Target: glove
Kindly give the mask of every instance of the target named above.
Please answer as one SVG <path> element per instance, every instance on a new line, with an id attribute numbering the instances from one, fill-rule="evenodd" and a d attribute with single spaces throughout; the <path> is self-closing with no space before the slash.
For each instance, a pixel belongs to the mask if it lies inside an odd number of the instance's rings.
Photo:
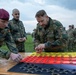
<path id="1" fill-rule="evenodd" d="M 12 53 L 11 52 L 10 57 L 13 61 L 18 62 L 22 59 L 22 56 L 18 53 L 19 54 Z"/>

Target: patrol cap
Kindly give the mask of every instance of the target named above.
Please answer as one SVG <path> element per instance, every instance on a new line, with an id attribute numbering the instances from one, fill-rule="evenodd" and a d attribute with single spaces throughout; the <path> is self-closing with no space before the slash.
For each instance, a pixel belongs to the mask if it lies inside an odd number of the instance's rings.
<path id="1" fill-rule="evenodd" d="M 0 19 L 5 20 L 9 20 L 9 13 L 4 9 L 0 9 Z"/>

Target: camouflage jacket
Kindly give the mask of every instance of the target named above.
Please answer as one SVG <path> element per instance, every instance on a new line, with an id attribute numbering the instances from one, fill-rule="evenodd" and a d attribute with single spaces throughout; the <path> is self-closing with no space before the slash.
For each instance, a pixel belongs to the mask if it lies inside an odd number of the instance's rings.
<path id="1" fill-rule="evenodd" d="M 26 37 L 26 34 L 24 26 L 22 22 L 23 21 L 18 20 L 17 22 L 15 19 L 13 19 L 9 21 L 9 27 L 12 35 L 15 41 L 17 41 L 19 37 L 20 38 Z"/>
<path id="2" fill-rule="evenodd" d="M 10 52 L 17 53 L 18 53 L 18 48 L 17 50 L 15 43 L 14 45 L 14 41 L 12 37 L 8 27 L 4 28 L 6 29 L 0 29 L 0 48 L 3 44 L 3 42 L 5 42 L 10 51 L 5 51 L 1 49 L 0 50 L 0 57 L 3 57 L 8 58 L 10 53 Z"/>
<path id="3" fill-rule="evenodd" d="M 54 51 L 58 51 L 59 49 L 63 49 L 65 46 L 65 41 L 64 40 L 66 39 L 63 39 L 61 30 L 60 30 L 56 24 L 55 24 L 51 18 L 49 18 L 49 21 L 47 27 L 45 28 L 41 27 L 38 23 L 37 25 L 35 39 L 35 46 L 36 46 L 41 43 L 45 43 L 46 49 L 45 47 L 45 51 L 51 51 L 49 50 Z"/>
<path id="4" fill-rule="evenodd" d="M 73 35 L 75 43 L 76 43 L 76 27 L 73 32 Z"/>
<path id="5" fill-rule="evenodd" d="M 67 30 L 68 38 L 73 38 L 73 31 L 75 30 L 71 29 L 69 29 Z"/>

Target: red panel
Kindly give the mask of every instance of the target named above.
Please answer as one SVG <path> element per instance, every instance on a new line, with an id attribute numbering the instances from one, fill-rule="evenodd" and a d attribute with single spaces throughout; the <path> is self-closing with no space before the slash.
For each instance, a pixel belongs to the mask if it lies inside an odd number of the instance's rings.
<path id="1" fill-rule="evenodd" d="M 40 57 L 34 56 L 29 56 L 21 60 L 21 62 L 33 63 L 37 63 L 50 64 L 76 64 L 76 57 L 58 57 L 46 56 L 42 57 L 44 56 L 38 56 Z"/>

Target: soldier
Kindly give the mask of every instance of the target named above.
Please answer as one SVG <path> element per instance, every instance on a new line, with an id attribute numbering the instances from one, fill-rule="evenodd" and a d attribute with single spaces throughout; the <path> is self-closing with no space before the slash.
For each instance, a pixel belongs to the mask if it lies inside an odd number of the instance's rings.
<path id="1" fill-rule="evenodd" d="M 57 26 L 53 21 L 47 14 L 44 10 L 39 10 L 36 14 L 35 16 L 37 21 L 38 21 L 37 28 L 36 29 L 35 42 L 35 50 L 38 52 L 43 52 L 41 51 L 50 52 L 63 52 L 65 47 L 66 47 L 64 40 L 62 37 L 61 33 L 60 32 L 58 28 L 57 30 Z"/>
<path id="2" fill-rule="evenodd" d="M 72 23 L 72 29 L 74 29 L 74 25 Z"/>
<path id="3" fill-rule="evenodd" d="M 18 49 L 17 49 L 13 39 L 10 32 L 8 27 L 9 13 L 4 9 L 0 9 L 0 48 L 3 44 L 3 42 L 5 42 L 10 51 L 5 51 L 1 49 L 0 50 L 0 57 L 6 58 L 10 58 L 9 57 L 13 60 L 19 62 L 22 58 L 20 54 L 18 53 Z"/>
<path id="4" fill-rule="evenodd" d="M 13 9 L 12 13 L 13 19 L 9 21 L 9 27 L 12 35 L 16 44 L 17 48 L 18 48 L 19 52 L 25 52 L 25 48 L 26 34 L 25 29 L 23 24 L 22 21 L 19 20 L 20 14 L 19 10 L 17 9 Z"/>
<path id="5" fill-rule="evenodd" d="M 73 46 L 76 53 L 76 27 L 73 32 L 74 42 L 74 46 Z"/>
<path id="6" fill-rule="evenodd" d="M 72 25 L 69 25 L 69 29 L 67 30 L 68 40 L 68 49 L 69 51 L 73 51 L 73 41 L 74 39 L 73 34 L 74 28 L 73 30 Z"/>

